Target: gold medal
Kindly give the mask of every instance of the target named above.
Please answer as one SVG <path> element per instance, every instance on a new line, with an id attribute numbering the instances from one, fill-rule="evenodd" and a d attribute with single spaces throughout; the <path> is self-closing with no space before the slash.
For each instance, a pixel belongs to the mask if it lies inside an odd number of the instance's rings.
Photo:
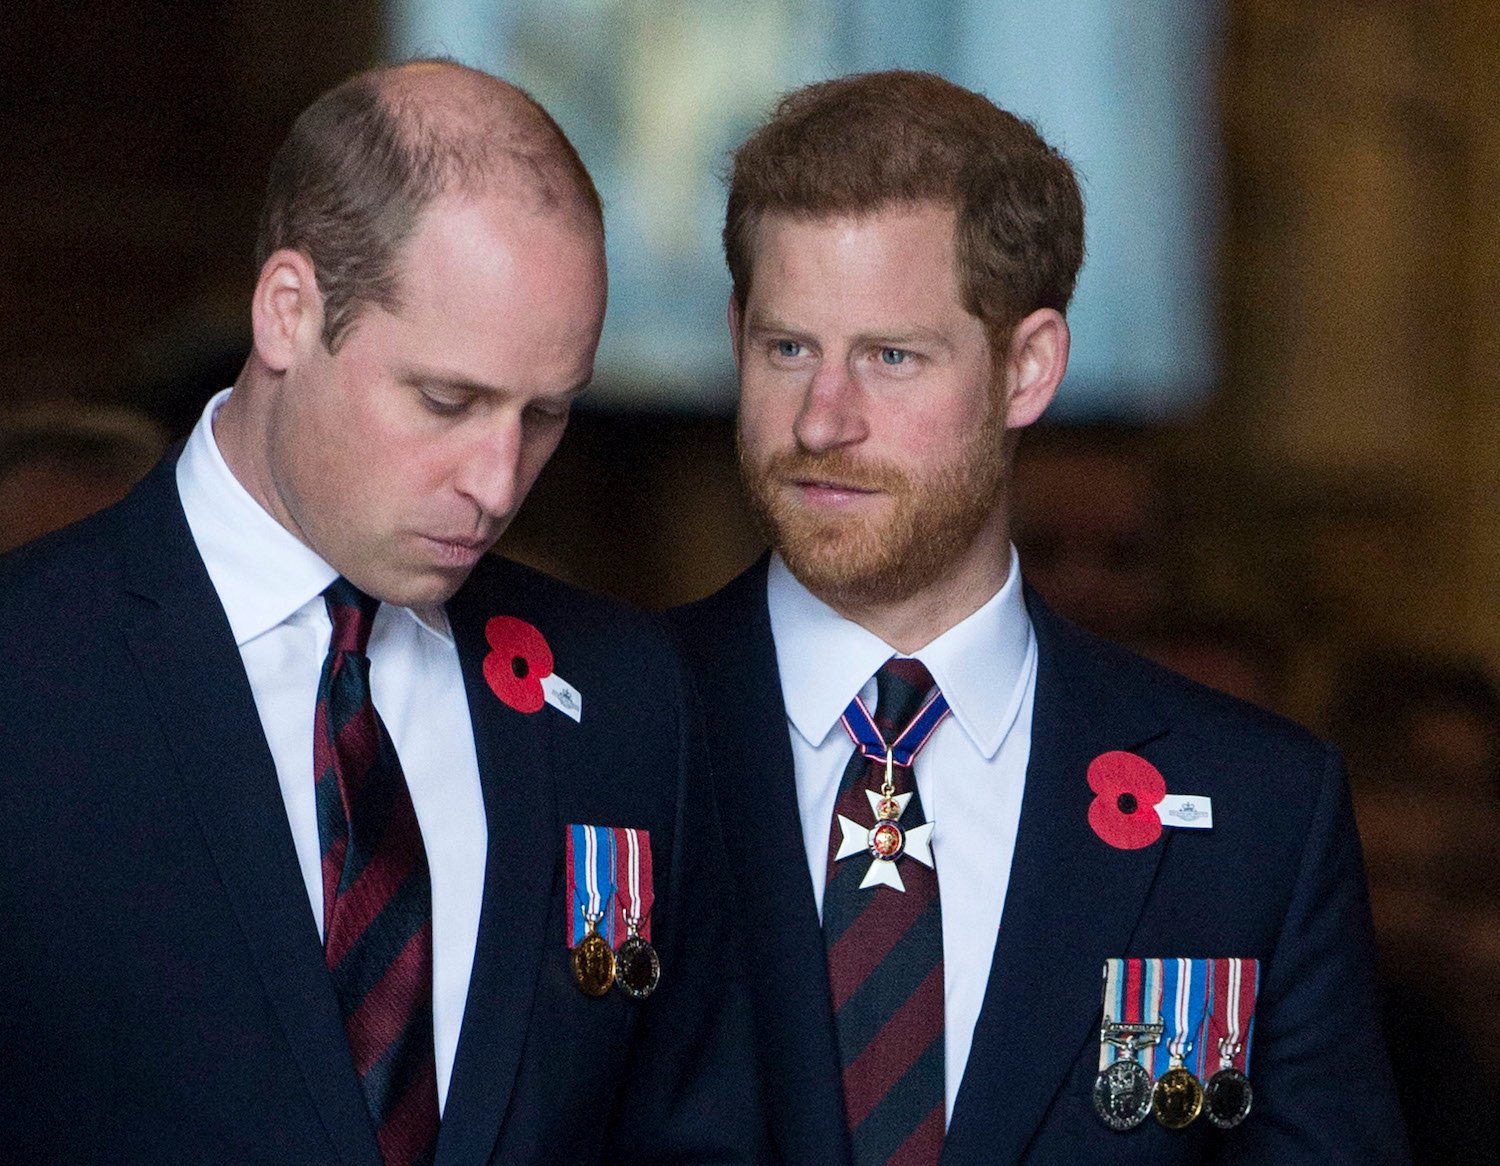
<path id="1" fill-rule="evenodd" d="M 1166 1128 L 1174 1130 L 1183 1129 L 1194 1121 L 1202 1111 L 1204 1102 L 1204 1091 L 1196 1077 L 1181 1063 L 1177 1063 L 1158 1079 L 1153 1090 L 1152 1112 L 1158 1122 Z"/>
<path id="2" fill-rule="evenodd" d="M 571 960 L 574 977 L 580 988 L 587 996 L 597 997 L 605 995 L 615 980 L 616 972 L 616 957 L 608 943 L 598 932 L 596 926 L 597 920 L 591 917 L 587 922 L 586 936 L 572 949 Z"/>

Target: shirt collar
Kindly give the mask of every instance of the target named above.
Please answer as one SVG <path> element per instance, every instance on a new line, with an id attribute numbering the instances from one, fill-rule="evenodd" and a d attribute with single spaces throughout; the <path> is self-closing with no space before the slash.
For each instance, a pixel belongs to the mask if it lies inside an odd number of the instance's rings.
<path id="1" fill-rule="evenodd" d="M 339 573 L 277 521 L 249 494 L 224 461 L 213 433 L 213 417 L 233 390 L 227 389 L 211 398 L 187 441 L 176 468 L 177 484 L 189 527 L 229 621 L 236 645 L 240 647 L 285 621 L 318 597 Z M 440 606 L 418 610 L 385 605 L 406 613 L 424 629 L 451 644 L 453 640 L 446 614 Z"/>
<path id="2" fill-rule="evenodd" d="M 815 748 L 836 728 L 845 708 L 895 650 L 870 631 L 838 614 L 798 582 L 779 555 L 773 555 L 768 573 L 767 594 L 771 625 L 787 714 L 797 732 Z M 1035 638 L 1022 593 L 1018 556 L 1012 547 L 1007 582 L 983 606 L 914 654 L 926 665 L 952 709 L 953 716 L 982 756 L 993 758 L 1015 720 L 1036 669 Z"/>

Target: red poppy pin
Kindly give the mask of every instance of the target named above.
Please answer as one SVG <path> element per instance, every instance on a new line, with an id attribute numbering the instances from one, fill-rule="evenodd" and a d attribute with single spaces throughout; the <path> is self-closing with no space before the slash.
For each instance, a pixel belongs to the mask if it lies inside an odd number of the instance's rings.
<path id="1" fill-rule="evenodd" d="M 576 721 L 581 719 L 581 697 L 574 688 L 555 674 L 553 653 L 544 636 L 535 626 L 516 617 L 501 615 L 488 619 L 485 629 L 486 640 L 492 649 L 483 660 L 483 674 L 492 691 L 507 706 L 526 714 L 536 713 L 546 704 L 551 704 Z"/>
<path id="2" fill-rule="evenodd" d="M 1096 795 L 1089 807 L 1088 820 L 1092 829 L 1103 841 L 1116 848 L 1132 850 L 1149 846 L 1159 838 L 1165 825 L 1198 829 L 1212 829 L 1212 799 L 1199 795 L 1169 795 L 1163 775 L 1155 766 L 1138 755 L 1124 751 L 1109 751 L 1098 756 L 1090 764 L 1086 780 Z"/>

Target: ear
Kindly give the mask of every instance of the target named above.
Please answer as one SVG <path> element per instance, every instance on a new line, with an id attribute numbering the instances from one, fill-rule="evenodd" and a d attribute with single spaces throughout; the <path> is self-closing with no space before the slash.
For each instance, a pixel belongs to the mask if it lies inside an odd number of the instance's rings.
<path id="1" fill-rule="evenodd" d="M 269 256 L 262 268 L 252 297 L 251 312 L 255 352 L 261 361 L 274 372 L 285 372 L 300 351 L 310 343 L 322 344 L 323 304 L 311 261 L 304 253 L 291 249 L 281 249 Z"/>
<path id="2" fill-rule="evenodd" d="M 727 323 L 731 338 L 731 345 L 737 372 L 741 369 L 741 353 L 740 346 L 741 334 L 740 329 L 742 316 L 735 295 L 731 292 L 728 300 L 727 313 Z"/>
<path id="3" fill-rule="evenodd" d="M 1013 330 L 1005 364 L 1007 407 L 1006 424 L 1008 429 L 1017 429 L 1031 424 L 1039 419 L 1053 399 L 1066 370 L 1070 344 L 1070 333 L 1065 318 L 1056 310 L 1044 307 L 1029 314 Z"/>

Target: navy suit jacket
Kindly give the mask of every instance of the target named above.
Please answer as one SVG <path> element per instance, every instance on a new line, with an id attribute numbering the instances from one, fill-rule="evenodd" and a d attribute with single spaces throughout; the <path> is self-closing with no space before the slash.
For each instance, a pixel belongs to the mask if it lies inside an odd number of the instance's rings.
<path id="1" fill-rule="evenodd" d="M 1340 764 L 1333 751 L 1290 723 L 1177 677 L 1066 624 L 1028 592 L 1039 655 L 1030 756 L 1014 858 L 988 985 L 943 1149 L 942 1164 L 1251 1163 L 1267 1166 L 1399 1163 L 1409 1160 L 1375 1007 L 1370 919 L 1358 843 Z M 764 559 L 713 597 L 670 613 L 704 699 L 720 814 L 747 928 L 762 1077 L 774 1146 L 789 1165 L 839 1166 L 850 1161 L 822 938 L 801 836 L 790 742 L 766 600 Z M 1203 1120 L 1175 1133 L 1150 1120 L 1131 1132 L 1112 1132 L 1093 1112 L 1091 1094 L 1098 1067 L 1103 965 L 1111 957 L 1254 957 L 1264 961 L 1249 1076 L 1256 1094 L 1251 1115 L 1238 1129 L 1222 1133 Z M 1107 750 L 1133 750 L 1163 772 L 1170 792 L 1212 797 L 1212 830 L 1166 830 L 1155 844 L 1133 852 L 1108 846 L 1087 825 L 1089 761 Z"/>
<path id="2" fill-rule="evenodd" d="M 267 744 L 228 623 L 185 522 L 170 457 L 121 505 L 0 560 L 0 1141 L 7 1161 L 48 1162 L 377 1163 L 378 1152 L 347 1048 Z M 670 638 L 655 617 L 637 615 L 505 561 L 486 558 L 449 606 L 475 734 L 490 844 L 475 961 L 437 1152 L 438 1164 L 757 1161 L 758 1114 L 745 993 L 727 929 L 723 847 L 705 784 L 701 719 Z M 649 829 L 656 891 L 652 937 L 661 957 L 661 985 L 648 1001 L 585 997 L 572 981 L 566 945 L 565 830 L 570 822 Z M 558 673 L 583 694 L 581 724 L 548 707 L 528 716 L 501 704 L 482 678 L 486 619 L 500 613 L 531 621 L 551 643 Z"/>

